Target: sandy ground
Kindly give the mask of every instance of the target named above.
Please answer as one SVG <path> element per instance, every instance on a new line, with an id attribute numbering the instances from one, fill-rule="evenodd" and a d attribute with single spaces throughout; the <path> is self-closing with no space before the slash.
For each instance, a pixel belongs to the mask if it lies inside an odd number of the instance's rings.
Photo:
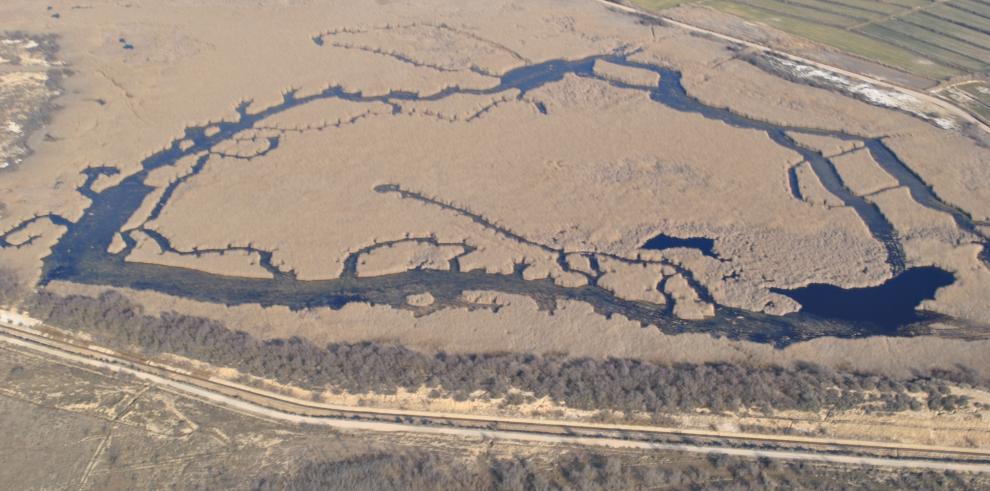
<path id="1" fill-rule="evenodd" d="M 49 101 L 61 93 L 58 83 L 62 75 L 61 62 L 54 57 L 52 40 L 42 36 L 29 36 L 24 33 L 0 33 L 0 169 L 15 166 L 23 161 L 31 152 L 26 143 L 29 136 L 45 122 L 52 108 Z"/>

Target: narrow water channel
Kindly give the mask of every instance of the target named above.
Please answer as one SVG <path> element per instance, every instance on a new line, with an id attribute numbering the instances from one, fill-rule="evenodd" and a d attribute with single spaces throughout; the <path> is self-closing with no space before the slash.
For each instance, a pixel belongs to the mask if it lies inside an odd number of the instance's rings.
<path id="1" fill-rule="evenodd" d="M 933 318 L 914 309 L 919 299 L 932 297 L 936 289 L 952 282 L 950 274 L 934 268 L 904 269 L 903 256 L 891 225 L 875 206 L 847 189 L 827 159 L 795 143 L 786 132 L 802 132 L 864 142 L 886 170 L 910 188 L 915 199 L 930 207 L 950 212 L 963 229 L 976 230 L 966 215 L 942 203 L 881 141 L 838 132 L 780 126 L 745 118 L 720 108 L 710 107 L 687 95 L 675 70 L 631 61 L 620 55 L 603 55 L 573 61 L 551 60 L 506 72 L 498 86 L 483 90 L 451 88 L 426 96 L 403 92 L 368 97 L 336 87 L 306 97 L 287 94 L 282 103 L 252 114 L 245 104 L 238 108 L 239 120 L 217 124 L 218 131 L 207 134 L 205 127 L 188 127 L 183 138 L 142 161 L 140 170 L 99 193 L 90 188 L 97 174 L 110 171 L 103 168 L 90 169 L 86 184 L 79 190 L 93 201 L 78 222 L 65 224 L 68 229 L 45 259 L 42 283 L 58 280 L 150 290 L 203 301 L 233 304 L 283 305 L 296 309 L 324 306 L 338 308 L 349 302 L 368 302 L 404 308 L 406 295 L 429 291 L 440 305 L 456 303 L 464 290 L 493 290 L 529 296 L 549 309 L 561 298 L 585 301 L 604 315 L 620 314 L 643 323 L 656 324 L 667 333 L 708 332 L 780 345 L 819 336 L 857 337 L 878 334 L 894 334 L 900 326 Z M 135 242 L 125 235 L 125 251 L 114 254 L 107 252 L 112 240 L 155 188 L 144 183 L 150 172 L 207 149 L 283 111 L 318 100 L 336 98 L 360 103 L 435 100 L 457 94 L 496 94 L 513 88 L 525 92 L 562 79 L 567 74 L 597 78 L 592 69 L 596 59 L 656 72 L 662 77 L 658 87 L 635 87 L 612 81 L 614 85 L 648 91 L 652 100 L 677 110 L 696 113 L 734 126 L 765 131 L 777 144 L 803 155 L 828 190 L 857 212 L 871 233 L 887 250 L 887 261 L 896 278 L 876 287 L 851 290 L 819 285 L 779 292 L 804 304 L 806 313 L 783 316 L 771 316 L 718 306 L 716 318 L 702 321 L 683 321 L 672 317 L 669 306 L 657 306 L 620 299 L 594 284 L 578 288 L 559 287 L 548 280 L 526 281 L 519 272 L 506 275 L 456 271 L 411 271 L 368 279 L 351 276 L 319 281 L 303 281 L 272 266 L 269 253 L 266 267 L 274 274 L 272 279 L 239 278 L 174 267 L 124 261 Z M 714 257 L 712 239 L 679 239 L 661 235 L 644 245 L 648 248 L 695 247 Z M 205 167 L 205 157 L 194 166 L 191 173 L 166 188 L 152 214 L 157 216 L 179 186 Z M 848 295 L 884 302 L 884 307 L 874 313 Z M 174 250 L 163 235 L 153 237 L 164 250 Z M 278 137 L 273 137 L 268 152 L 278 147 Z"/>

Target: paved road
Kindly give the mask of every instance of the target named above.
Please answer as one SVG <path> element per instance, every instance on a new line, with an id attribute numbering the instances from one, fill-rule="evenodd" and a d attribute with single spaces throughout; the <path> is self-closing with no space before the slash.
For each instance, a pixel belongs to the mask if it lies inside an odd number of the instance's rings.
<path id="1" fill-rule="evenodd" d="M 689 31 L 703 34 L 721 39 L 736 44 L 743 45 L 761 52 L 770 53 L 803 64 L 812 66 L 838 74 L 853 79 L 906 94 L 934 105 L 990 134 L 990 127 L 963 109 L 947 101 L 929 93 L 908 88 L 890 82 L 822 63 L 805 57 L 785 52 L 757 43 L 689 24 L 657 14 L 644 11 L 640 9 L 615 3 L 609 0 L 594 0 L 608 7 L 656 19 L 666 23 Z"/>
<path id="2" fill-rule="evenodd" d="M 222 405 L 234 410 L 273 420 L 331 427 L 340 430 L 418 433 L 481 439 L 489 438 L 526 442 L 622 448 L 682 451 L 700 453 L 720 453 L 728 455 L 904 468 L 965 471 L 990 473 L 990 451 L 986 450 L 804 437 L 751 434 L 626 425 L 619 425 L 482 416 L 333 405 L 301 400 L 214 378 L 198 376 L 189 372 L 148 362 L 139 358 L 67 338 L 58 339 L 35 328 L 2 322 L 5 312 L 0 310 L 0 342 L 39 352 L 59 361 L 126 373 L 157 386 Z M 662 436 L 712 439 L 708 444 L 657 442 L 648 440 Z M 898 454 L 938 454 L 938 458 L 868 456 L 863 453 L 894 450 Z M 741 443 L 769 447 L 761 449 L 732 447 Z M 790 448 L 773 448 L 774 444 Z"/>

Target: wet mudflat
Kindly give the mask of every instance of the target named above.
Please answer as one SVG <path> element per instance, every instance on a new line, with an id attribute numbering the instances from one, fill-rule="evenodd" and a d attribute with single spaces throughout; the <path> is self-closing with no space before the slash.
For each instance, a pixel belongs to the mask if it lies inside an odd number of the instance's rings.
<path id="1" fill-rule="evenodd" d="M 874 205 L 846 188 L 829 160 L 785 136 L 788 131 L 860 141 L 883 159 L 883 167 L 911 185 L 912 195 L 924 205 L 942 210 L 955 210 L 939 201 L 881 141 L 838 132 L 779 126 L 742 117 L 725 109 L 710 107 L 689 96 L 680 83 L 680 74 L 667 68 L 630 61 L 623 55 L 605 55 L 576 60 L 551 60 L 506 72 L 498 86 L 483 90 L 451 88 L 429 95 L 395 92 L 378 96 L 365 96 L 335 87 L 303 98 L 288 93 L 281 104 L 250 114 L 246 105 L 238 108 L 239 120 L 217 124 L 208 134 L 205 127 L 188 127 L 184 137 L 142 162 L 142 170 L 98 193 L 90 188 L 97 174 L 108 172 L 105 168 L 88 169 L 88 182 L 79 190 L 93 201 L 79 222 L 67 223 L 67 230 L 45 261 L 42 283 L 58 280 L 150 290 L 203 301 L 231 304 L 284 305 L 294 309 L 328 306 L 336 309 L 350 302 L 367 302 L 405 309 L 407 295 L 429 292 L 441 307 L 465 306 L 461 294 L 464 290 L 491 290 L 528 296 L 544 308 L 553 309 L 557 298 L 585 301 L 603 315 L 619 314 L 646 324 L 654 324 L 667 333 L 706 332 L 780 345 L 820 336 L 858 337 L 879 334 L 897 334 L 900 327 L 935 318 L 915 311 L 917 303 L 932 296 L 937 288 L 952 283 L 952 275 L 936 268 L 904 269 L 903 255 L 889 222 Z M 793 290 L 777 290 L 803 304 L 805 313 L 771 316 L 718 306 L 715 319 L 684 321 L 673 317 L 670 306 L 623 300 L 595 284 L 574 288 L 558 286 L 549 280 L 525 281 L 520 270 L 513 274 L 489 274 L 478 272 L 416 270 L 376 277 L 343 276 L 332 280 L 304 281 L 271 265 L 271 252 L 257 250 L 263 266 L 273 274 L 273 279 L 239 278 L 174 267 L 124 261 L 136 242 L 124 232 L 125 250 L 109 254 L 110 243 L 154 188 L 144 183 L 150 171 L 175 164 L 182 158 L 208 149 L 274 115 L 311 101 L 334 98 L 358 102 L 438 100 L 456 94 L 492 94 L 514 89 L 525 92 L 562 79 L 567 74 L 596 78 L 592 66 L 600 59 L 620 65 L 652 71 L 661 76 L 657 87 L 641 87 L 608 80 L 617 87 L 649 91 L 651 100 L 680 111 L 695 113 L 739 127 L 765 131 L 773 141 L 804 156 L 827 189 L 858 213 L 874 238 L 883 243 L 894 278 L 878 287 L 846 290 L 829 285 L 814 285 Z M 662 235 L 648 241 L 644 248 L 692 247 L 713 256 L 714 240 L 702 238 L 681 239 Z M 204 168 L 203 158 L 186 177 L 176 180 L 162 196 L 152 215 L 161 211 L 177 187 Z M 864 315 L 870 303 L 857 300 L 869 298 L 886 304 L 873 315 Z M 952 214 L 965 230 L 976 229 L 964 214 Z M 176 252 L 164 236 L 153 237 L 163 251 Z M 697 282 L 693 282 L 703 299 L 711 298 Z M 278 149 L 278 137 L 272 137 L 268 151 Z"/>

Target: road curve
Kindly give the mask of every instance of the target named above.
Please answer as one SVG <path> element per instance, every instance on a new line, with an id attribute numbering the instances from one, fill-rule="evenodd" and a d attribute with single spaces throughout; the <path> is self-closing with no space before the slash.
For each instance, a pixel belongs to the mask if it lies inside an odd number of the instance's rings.
<path id="1" fill-rule="evenodd" d="M 83 365 L 128 374 L 162 388 L 225 406 L 233 410 L 272 420 L 329 427 L 346 431 L 403 432 L 482 439 L 502 439 L 511 441 L 652 450 L 668 450 L 710 454 L 715 453 L 754 458 L 763 457 L 776 459 L 814 461 L 841 464 L 990 473 L 990 450 L 830 439 L 784 435 L 764 435 L 626 425 L 617 425 L 468 415 L 329 405 L 305 401 L 160 365 L 100 347 L 56 339 L 34 328 L 0 323 L 0 341 L 44 354 L 75 365 Z M 661 436 L 710 438 L 720 440 L 705 444 L 649 441 Z M 938 458 L 871 456 L 862 453 L 879 451 L 900 454 L 914 452 L 937 454 Z M 786 445 L 819 448 L 751 448 L 755 445 Z M 745 445 L 749 448 L 726 446 L 727 442 Z"/>
<path id="2" fill-rule="evenodd" d="M 722 40 L 741 45 L 763 52 L 770 53 L 803 64 L 812 66 L 864 82 L 897 91 L 928 102 L 977 127 L 990 134 L 990 126 L 976 118 L 968 112 L 952 103 L 926 92 L 918 91 L 879 79 L 833 66 L 757 43 L 689 24 L 661 15 L 649 12 L 610 0 L 594 0 L 606 6 L 625 12 L 656 19 L 668 24 L 693 32 L 718 38 Z"/>

